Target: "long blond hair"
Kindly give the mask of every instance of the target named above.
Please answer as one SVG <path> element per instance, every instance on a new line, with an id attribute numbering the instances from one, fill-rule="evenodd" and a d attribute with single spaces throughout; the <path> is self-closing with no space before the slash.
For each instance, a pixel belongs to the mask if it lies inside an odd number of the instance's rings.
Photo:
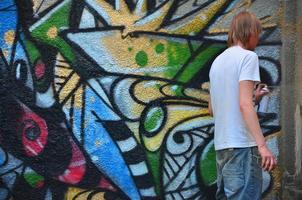
<path id="1" fill-rule="evenodd" d="M 262 29 L 261 23 L 260 21 L 254 14 L 247 11 L 243 11 L 239 13 L 233 18 L 233 19 L 231 23 L 230 29 L 228 33 L 228 46 L 232 46 L 240 42 L 241 42 L 245 47 L 247 43 L 251 34 L 255 34 L 259 35 L 261 33 Z"/>

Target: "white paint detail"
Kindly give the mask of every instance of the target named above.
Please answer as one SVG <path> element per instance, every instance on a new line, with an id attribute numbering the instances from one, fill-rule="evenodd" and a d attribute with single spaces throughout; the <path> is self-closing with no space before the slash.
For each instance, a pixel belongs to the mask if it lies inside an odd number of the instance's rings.
<path id="1" fill-rule="evenodd" d="M 49 19 L 52 15 L 53 14 L 58 10 L 67 4 L 70 3 L 71 0 L 66 0 L 64 1 L 57 6 L 46 14 L 47 15 L 43 16 L 43 18 L 32 25 L 29 29 L 30 33 L 31 32 L 45 22 Z"/>
<path id="2" fill-rule="evenodd" d="M 121 8 L 121 4 L 120 0 L 115 0 L 115 8 L 116 10 L 120 10 Z"/>
<path id="3" fill-rule="evenodd" d="M 192 131 L 192 132 L 204 138 L 208 138 L 209 136 L 209 135 L 201 131 L 195 130 Z"/>
<path id="4" fill-rule="evenodd" d="M 36 105 L 42 108 L 48 108 L 52 106 L 56 101 L 54 97 L 53 89 L 51 85 L 45 93 L 42 93 L 36 92 Z"/>
<path id="5" fill-rule="evenodd" d="M 52 200 L 53 199 L 52 196 L 52 191 L 51 193 L 50 189 L 48 189 L 45 197 L 45 200 Z"/>
<path id="6" fill-rule="evenodd" d="M 134 138 L 132 137 L 129 138 L 125 140 L 119 141 L 117 143 L 119 147 L 122 152 L 128 152 L 135 148 L 137 145 L 137 144 Z"/>
<path id="7" fill-rule="evenodd" d="M 146 13 L 147 12 L 143 11 L 143 7 L 147 4 L 147 0 L 138 0 L 136 4 L 136 7 L 134 13 L 139 16 L 141 16 L 141 17 L 145 15 Z"/>
<path id="8" fill-rule="evenodd" d="M 19 63 L 16 68 L 16 79 L 19 80 L 21 76 L 21 64 Z"/>
<path id="9" fill-rule="evenodd" d="M 144 18 L 141 19 L 137 21 L 134 25 L 137 26 L 141 26 L 149 23 L 156 19 L 159 19 L 161 16 L 163 17 L 165 16 L 162 16 L 164 14 L 164 10 L 166 6 L 167 5 L 163 5 L 162 7 L 157 10 L 153 13 Z M 167 1 L 163 4 L 169 3 L 171 2 Z"/>
<path id="10" fill-rule="evenodd" d="M 29 146 L 26 145 L 25 148 L 29 151 L 36 156 L 37 155 L 39 154 L 33 149 Z"/>
<path id="11" fill-rule="evenodd" d="M 98 82 L 94 79 L 89 79 L 88 82 L 90 85 L 101 98 L 102 96 L 102 100 L 108 104 L 106 105 L 109 105 L 112 110 L 112 106 L 108 98 L 106 93 L 105 93 L 103 89 Z"/>
<path id="12" fill-rule="evenodd" d="M 144 83 L 144 86 L 147 87 L 151 87 L 156 85 L 156 83 L 157 85 L 159 81 L 146 81 L 148 82 Z"/>
<path id="13" fill-rule="evenodd" d="M 80 33 L 71 33 L 67 34 L 67 38 L 71 41 L 76 44 L 85 51 L 85 53 L 97 63 L 99 67 L 108 72 L 124 73 L 125 74 L 131 73 L 136 74 L 143 75 L 146 73 L 157 73 L 169 70 L 170 67 L 162 66 L 152 67 L 138 68 L 134 68 L 130 62 L 126 65 L 121 65 L 117 62 L 116 58 L 113 58 L 111 53 L 107 50 L 108 48 L 104 42 L 107 38 L 112 38 L 112 36 L 116 34 L 120 35 L 121 34 L 119 30 L 115 30 L 109 31 L 100 31 Z M 99 41 L 98 45 L 95 45 L 95 41 Z"/>
<path id="14" fill-rule="evenodd" d="M 108 14 L 101 6 L 97 4 L 95 0 L 85 0 L 85 2 L 91 6 L 99 15 L 101 15 L 104 20 L 110 25 L 112 25 L 111 22 L 110 18 Z"/>
<path id="15" fill-rule="evenodd" d="M 76 167 L 81 166 L 86 164 L 85 160 L 79 160 L 81 161 L 76 161 L 71 163 L 70 166 L 71 167 Z"/>
<path id="16" fill-rule="evenodd" d="M 148 173 L 148 169 L 147 169 L 145 161 L 143 161 L 137 164 L 129 165 L 131 171 L 134 176 L 138 176 L 143 175 Z"/>
<path id="17" fill-rule="evenodd" d="M 86 28 L 95 28 L 96 26 L 94 16 L 85 8 L 82 13 L 81 19 L 80 21 L 79 28 L 83 29 Z"/>
<path id="18" fill-rule="evenodd" d="M 39 147 L 43 149 L 44 148 L 40 140 L 41 139 L 38 139 L 36 140 L 38 145 L 39 145 Z"/>
<path id="19" fill-rule="evenodd" d="M 144 189 L 140 189 L 139 191 L 141 195 L 147 197 L 145 196 L 151 197 L 155 197 L 156 195 L 154 187 L 149 187 L 151 188 Z"/>
<path id="20" fill-rule="evenodd" d="M 96 162 L 97 161 L 99 160 L 98 156 L 92 156 L 92 161 Z"/>

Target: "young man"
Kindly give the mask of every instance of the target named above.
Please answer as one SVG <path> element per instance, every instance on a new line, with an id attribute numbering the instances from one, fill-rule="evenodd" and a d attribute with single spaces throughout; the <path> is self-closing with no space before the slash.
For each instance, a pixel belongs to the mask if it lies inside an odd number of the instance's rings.
<path id="1" fill-rule="evenodd" d="M 217 199 L 240 200 L 256 200 L 261 199 L 262 187 L 262 169 L 270 171 L 276 166 L 276 159 L 266 145 L 259 123 L 257 115 L 254 108 L 253 95 L 255 84 L 260 81 L 259 66 L 257 54 L 253 52 L 258 42 L 261 31 L 261 24 L 254 14 L 244 11 L 236 15 L 232 21 L 228 37 L 229 48 L 217 57 L 213 63 L 210 72 L 210 94 L 211 100 L 209 104 L 210 113 L 213 113 L 215 124 L 214 143 L 216 152 L 217 168 L 217 172 L 218 176 L 217 181 L 218 190 L 216 195 Z M 257 91 L 260 96 L 266 93 L 265 91 L 261 94 L 258 87 Z"/>

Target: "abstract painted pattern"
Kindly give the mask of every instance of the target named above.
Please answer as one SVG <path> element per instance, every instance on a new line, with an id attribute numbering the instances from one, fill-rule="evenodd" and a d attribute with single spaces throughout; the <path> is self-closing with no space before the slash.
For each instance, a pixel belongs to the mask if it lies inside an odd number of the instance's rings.
<path id="1" fill-rule="evenodd" d="M 216 187 L 215 151 L 213 145 L 214 125 L 207 109 L 209 98 L 209 72 L 211 64 L 217 55 L 226 49 L 227 32 L 232 17 L 240 11 L 248 9 L 256 14 L 260 19 L 264 29 L 259 46 L 256 50 L 260 60 L 261 80 L 273 88 L 273 94 L 264 98 L 257 110 L 263 132 L 271 149 L 278 156 L 278 138 L 281 129 L 279 123 L 279 88 L 281 75 L 280 54 L 281 41 L 280 36 L 280 15 L 282 11 L 278 0 L 165 0 L 159 1 L 131 0 L 3 0 L 0 3 L 0 98 L 1 102 L 0 107 L 0 199 L 67 200 L 101 199 L 112 200 L 167 199 L 176 200 L 189 199 L 193 200 L 214 199 Z M 263 195 L 277 196 L 281 181 L 280 168 L 276 168 L 272 173 L 264 172 Z"/>

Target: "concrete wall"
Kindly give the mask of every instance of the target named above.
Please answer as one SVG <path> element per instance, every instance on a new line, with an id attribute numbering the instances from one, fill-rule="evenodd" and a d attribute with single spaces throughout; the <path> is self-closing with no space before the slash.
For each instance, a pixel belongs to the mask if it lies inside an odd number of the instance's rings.
<path id="1" fill-rule="evenodd" d="M 281 157 L 281 162 L 284 168 L 283 191 L 283 199 L 302 199 L 302 175 L 301 171 L 302 163 L 302 149 L 301 145 L 302 137 L 302 94 L 301 90 L 302 76 L 302 58 L 301 54 L 302 42 L 302 1 L 283 1 L 284 15 L 283 34 L 282 38 L 283 42 L 282 57 L 283 74 L 282 79 L 282 111 L 281 109 L 282 117 L 282 125 L 284 134 L 282 138 L 281 149 L 282 150 Z"/>
<path id="2" fill-rule="evenodd" d="M 301 117 L 299 109 L 296 105 L 298 90 L 288 90 L 298 77 L 294 66 L 301 57 L 297 52 L 297 59 L 292 59 L 295 40 L 295 25 L 292 21 L 294 5 L 277 0 L 219 0 L 215 1 L 197 0 L 179 1 L 85 0 L 44 0 L 3 0 L 0 4 L 0 62 L 1 69 L 0 122 L 0 199 L 77 199 L 214 199 L 216 187 L 215 153 L 213 149 L 213 120 L 208 113 L 208 73 L 213 59 L 226 48 L 227 32 L 232 17 L 241 10 L 250 10 L 260 18 L 264 29 L 259 46 L 256 51 L 259 56 L 262 81 L 273 87 L 272 95 L 264 98 L 258 110 L 262 129 L 270 147 L 282 163 L 272 173 L 264 172 L 263 197 L 267 199 L 280 198 L 283 165 L 290 177 L 299 174 L 299 152 L 294 151 L 299 134 L 294 130 L 301 130 L 300 124 L 293 122 Z M 280 85 L 282 80 L 285 97 L 281 101 L 286 104 L 281 113 L 293 113 L 284 124 L 282 131 L 280 124 Z M 291 164 L 293 157 L 278 153 L 283 149 L 291 151 L 290 155 L 295 155 L 295 165 Z M 285 44 L 283 48 L 283 64 L 280 63 L 281 51 L 281 38 Z M 281 28 L 292 30 L 288 33 L 283 31 L 281 36 Z M 281 134 L 284 138 L 284 143 L 279 143 Z M 287 148 L 285 144 L 290 144 L 292 148 Z"/>

